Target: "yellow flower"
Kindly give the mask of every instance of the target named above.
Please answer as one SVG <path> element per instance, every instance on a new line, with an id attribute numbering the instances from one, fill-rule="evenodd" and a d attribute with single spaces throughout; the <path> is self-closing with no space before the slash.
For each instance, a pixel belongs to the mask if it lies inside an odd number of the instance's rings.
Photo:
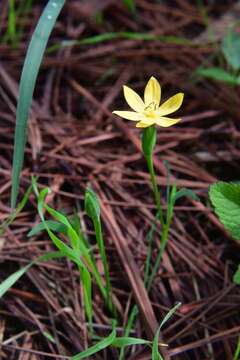
<path id="1" fill-rule="evenodd" d="M 161 94 L 161 88 L 159 82 L 152 76 L 149 80 L 145 88 L 144 95 L 144 102 L 141 98 L 137 93 L 127 86 L 123 86 L 124 95 L 125 99 L 128 104 L 134 111 L 113 111 L 113 113 L 123 118 L 128 120 L 137 121 L 136 127 L 145 128 L 155 124 L 164 127 L 168 127 L 174 125 L 182 119 L 178 118 L 177 119 L 166 117 L 166 116 L 178 110 L 182 103 L 184 95 L 183 93 L 178 93 L 170 98 L 161 105 L 160 106 Z"/>

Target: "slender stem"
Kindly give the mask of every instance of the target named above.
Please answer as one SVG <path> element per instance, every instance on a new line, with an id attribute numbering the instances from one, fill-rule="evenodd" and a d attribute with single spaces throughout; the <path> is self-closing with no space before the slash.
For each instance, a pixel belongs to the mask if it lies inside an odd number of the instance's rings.
<path id="1" fill-rule="evenodd" d="M 99 219 L 98 219 L 94 221 L 95 232 L 98 245 L 102 260 L 104 269 L 106 283 L 107 303 L 109 309 L 116 317 L 116 310 L 113 303 L 111 293 L 111 289 L 110 276 L 109 272 L 108 265 L 105 248 L 103 239 L 101 223 Z"/>
<path id="2" fill-rule="evenodd" d="M 161 194 L 158 187 L 157 183 L 156 176 L 153 164 L 152 152 L 149 156 L 146 156 L 146 158 L 148 169 L 150 174 L 153 191 L 154 193 L 155 201 L 159 215 L 160 222 L 162 227 L 164 226 L 164 221 L 162 208 L 161 203 Z"/>
<path id="3" fill-rule="evenodd" d="M 154 265 L 152 272 L 148 279 L 147 286 L 147 290 L 149 291 L 152 285 L 154 279 L 158 271 L 161 259 L 162 259 L 162 256 L 167 244 L 169 231 L 170 223 L 169 221 L 167 224 L 165 224 L 162 230 L 161 240 L 160 244 L 160 248 Z"/>
<path id="4" fill-rule="evenodd" d="M 124 333 L 124 337 L 128 337 L 133 326 L 136 320 L 136 318 L 138 314 L 138 309 L 137 305 L 134 305 L 130 313 L 130 314 Z M 119 358 L 119 360 L 124 360 L 125 351 L 125 347 L 122 347 L 120 351 Z"/>

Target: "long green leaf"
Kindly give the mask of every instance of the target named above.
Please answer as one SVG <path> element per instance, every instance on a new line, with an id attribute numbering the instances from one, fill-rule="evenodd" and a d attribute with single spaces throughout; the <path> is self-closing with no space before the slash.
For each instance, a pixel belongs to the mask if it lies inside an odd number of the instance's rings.
<path id="1" fill-rule="evenodd" d="M 159 352 L 159 346 L 158 339 L 159 341 L 159 336 L 161 329 L 166 322 L 170 319 L 175 312 L 181 305 L 181 303 L 179 302 L 171 309 L 170 309 L 161 322 L 159 327 L 154 337 L 152 349 L 152 360 L 164 360 L 162 356 Z"/>
<path id="2" fill-rule="evenodd" d="M 71 360 L 80 360 L 95 354 L 96 353 L 102 350 L 111 345 L 114 341 L 116 337 L 116 332 L 115 325 L 112 331 L 109 336 L 104 339 L 100 341 L 96 344 L 84 351 L 72 357 Z"/>
<path id="3" fill-rule="evenodd" d="M 16 283 L 18 279 L 26 273 L 30 267 L 40 261 L 47 261 L 51 259 L 63 257 L 63 255 L 59 252 L 50 252 L 38 258 L 34 261 L 22 268 L 17 271 L 11 275 L 0 284 L 0 298 Z"/>
<path id="4" fill-rule="evenodd" d="M 47 43 L 57 18 L 66 0 L 49 0 L 49 1 L 40 18 L 29 45 L 22 72 L 19 90 L 19 98 L 17 108 L 15 133 L 12 178 L 11 206 L 14 208 L 16 205 L 20 179 L 20 173 L 22 169 L 24 157 L 24 150 L 26 142 L 27 132 L 27 122 L 36 81 L 40 66 Z"/>
<path id="5" fill-rule="evenodd" d="M 88 216 L 92 219 L 94 226 L 95 234 L 100 254 L 104 269 L 104 272 L 106 280 L 106 288 L 108 305 L 110 309 L 114 311 L 114 306 L 112 302 L 111 295 L 111 287 L 110 278 L 107 259 L 106 255 L 105 246 L 103 238 L 101 222 L 100 217 L 100 206 L 99 201 L 96 194 L 95 193 L 91 188 L 86 189 L 85 198 L 85 210 Z"/>
<path id="6" fill-rule="evenodd" d="M 130 337 L 118 337 L 113 341 L 112 346 L 119 347 L 124 347 L 134 345 L 151 345 L 151 341 L 140 338 Z"/>
<path id="7" fill-rule="evenodd" d="M 20 269 L 11 275 L 5 280 L 0 284 L 0 298 L 6 293 L 23 274 L 30 268 L 32 264 L 28 264 L 28 265 Z"/>

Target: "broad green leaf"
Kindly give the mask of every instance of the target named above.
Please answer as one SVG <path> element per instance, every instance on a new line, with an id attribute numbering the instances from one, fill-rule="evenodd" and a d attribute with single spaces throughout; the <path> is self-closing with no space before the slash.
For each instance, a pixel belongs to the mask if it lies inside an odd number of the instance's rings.
<path id="1" fill-rule="evenodd" d="M 93 355 L 98 352 L 102 350 L 111 345 L 114 341 L 116 337 L 116 332 L 115 325 L 112 331 L 109 336 L 104 339 L 100 341 L 96 344 L 84 351 L 72 357 L 71 360 L 80 360 Z"/>
<path id="2" fill-rule="evenodd" d="M 58 16 L 66 0 L 49 0 L 39 20 L 35 30 L 32 36 L 24 63 L 20 83 L 16 117 L 16 124 L 14 142 L 14 151 L 13 160 L 12 181 L 11 204 L 13 209 L 16 205 L 19 187 L 20 177 L 20 173 L 22 169 L 24 157 L 24 151 L 27 135 L 27 123 L 34 90 L 37 77 L 47 43 Z"/>
<path id="3" fill-rule="evenodd" d="M 240 85 L 239 80 L 237 77 L 221 68 L 215 67 L 211 67 L 213 68 L 198 68 L 200 69 L 196 70 L 196 74 L 201 76 L 204 77 L 218 81 L 220 81 L 226 83 L 230 85 Z"/>
<path id="4" fill-rule="evenodd" d="M 148 127 L 143 130 L 142 139 L 142 149 L 145 156 L 146 157 L 148 157 L 152 155 L 154 148 L 156 144 L 157 133 L 156 128 L 155 126 L 152 126 Z"/>
<path id="5" fill-rule="evenodd" d="M 240 68 L 240 34 L 234 31 L 234 30 L 230 30 L 227 35 L 223 38 L 221 48 L 226 60 L 231 67 L 235 70 L 239 70 Z"/>
<path id="6" fill-rule="evenodd" d="M 239 264 L 238 268 L 233 277 L 233 282 L 238 285 L 240 285 L 240 266 Z"/>
<path id="7" fill-rule="evenodd" d="M 223 182 L 219 182 L 212 185 L 211 184 L 209 193 L 210 199 L 220 220 L 228 231 L 229 231 L 234 239 L 240 240 L 240 184 Z"/>

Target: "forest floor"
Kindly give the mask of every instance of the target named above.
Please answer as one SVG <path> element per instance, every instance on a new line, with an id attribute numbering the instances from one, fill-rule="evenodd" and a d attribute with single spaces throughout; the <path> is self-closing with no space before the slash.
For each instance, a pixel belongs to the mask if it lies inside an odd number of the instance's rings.
<path id="1" fill-rule="evenodd" d="M 171 181 L 182 187 L 192 189 L 200 198 L 200 202 L 184 197 L 177 202 L 169 239 L 158 273 L 147 299 L 158 324 L 169 309 L 178 301 L 183 303 L 163 329 L 162 335 L 172 359 L 232 359 L 236 348 L 240 331 L 239 305 L 240 301 L 240 288 L 232 283 L 232 276 L 240 260 L 239 244 L 231 239 L 212 210 L 208 195 L 208 187 L 218 179 L 240 181 L 240 134 L 239 89 L 225 84 L 196 77 L 195 70 L 202 65 L 213 65 L 219 59 L 219 42 L 225 30 L 224 14 L 230 14 L 237 1 L 191 1 L 187 0 L 161 1 L 136 0 L 136 10 L 133 14 L 120 0 L 81 1 L 68 0 L 57 22 L 46 51 L 35 91 L 21 183 L 20 198 L 31 183 L 31 175 L 37 176 L 39 187 L 50 187 L 52 192 L 48 201 L 51 206 L 68 214 L 78 211 L 82 224 L 90 237 L 93 231 L 83 214 L 83 202 L 86 186 L 91 185 L 101 201 L 103 227 L 114 297 L 119 309 L 119 334 L 123 333 L 132 305 L 141 302 L 141 291 L 134 279 L 142 279 L 147 253 L 146 235 L 154 220 L 154 206 L 150 180 L 140 145 L 140 131 L 132 123 L 113 116 L 112 110 L 126 109 L 121 86 L 126 83 L 139 93 L 143 91 L 146 82 L 153 74 L 162 85 L 164 99 L 180 91 L 186 95 L 181 110 L 182 122 L 170 128 L 159 128 L 154 161 L 163 194 L 166 187 L 166 160 L 171 171 Z M 0 317 L 0 351 L 2 359 L 65 359 L 92 345 L 87 336 L 87 326 L 82 306 L 81 293 L 77 270 L 69 261 L 55 260 L 34 266 L 15 284 L 1 300 Z M 43 8 L 43 2 L 35 1 L 29 13 L 16 19 L 20 37 L 14 47 L 6 36 L 8 20 L 7 0 L 2 0 L 0 6 L 0 164 L 0 221 L 6 219 L 10 213 L 11 171 L 15 117 L 20 75 L 28 44 Z M 28 233 L 39 220 L 35 196 L 31 195 L 27 205 L 0 239 L 0 281 L 45 252 L 55 249 L 45 232 L 30 238 Z M 111 321 L 98 292 L 94 298 L 94 327 L 99 336 L 106 336 L 111 329 Z M 149 329 L 154 327 L 148 314 L 148 308 L 143 302 L 141 313 L 130 336 L 147 338 Z M 126 359 L 150 359 L 149 349 L 141 345 L 126 349 Z M 62 40 L 80 40 L 107 33 L 115 33 L 110 40 L 99 38 L 92 43 L 63 47 Z M 110 348 L 96 355 L 96 359 L 118 359 L 117 350 Z M 216 26 L 217 32 L 214 41 L 210 41 L 206 27 Z M 161 35 L 159 39 L 142 39 L 142 34 Z M 154 259 L 159 245 L 157 235 L 154 239 Z M 129 263 L 135 273 L 132 279 L 127 272 Z M 43 335 L 46 331 L 54 336 L 54 341 Z"/>

